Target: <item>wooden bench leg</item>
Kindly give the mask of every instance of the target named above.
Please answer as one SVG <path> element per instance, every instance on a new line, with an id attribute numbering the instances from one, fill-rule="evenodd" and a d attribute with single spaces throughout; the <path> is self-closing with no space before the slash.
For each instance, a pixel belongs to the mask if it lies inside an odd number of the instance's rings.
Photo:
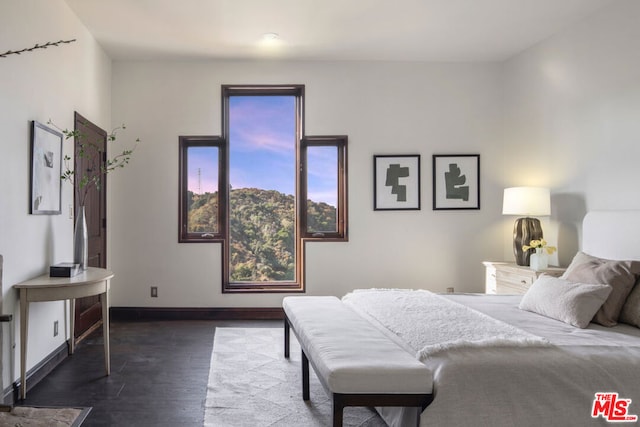
<path id="1" fill-rule="evenodd" d="M 332 405 L 333 427 L 343 427 L 343 417 L 344 403 L 341 398 L 341 397 L 334 394 L 333 397 Z"/>
<path id="2" fill-rule="evenodd" d="M 290 327 L 288 319 L 285 314 L 284 323 L 284 357 L 289 359 L 290 355 Z"/>
<path id="3" fill-rule="evenodd" d="M 309 361 L 306 355 L 302 349 L 301 354 L 302 364 L 301 362 L 302 370 L 302 382 L 303 400 L 306 401 L 310 400 L 309 374 Z"/>

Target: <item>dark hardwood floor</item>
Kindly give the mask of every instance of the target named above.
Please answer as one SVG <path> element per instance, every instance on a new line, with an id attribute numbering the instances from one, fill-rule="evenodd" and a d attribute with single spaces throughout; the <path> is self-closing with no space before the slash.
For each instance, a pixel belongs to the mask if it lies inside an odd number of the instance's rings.
<path id="1" fill-rule="evenodd" d="M 111 376 L 105 376 L 104 369 L 102 330 L 98 330 L 79 344 L 74 355 L 67 358 L 44 379 L 28 391 L 26 400 L 17 405 L 93 407 L 82 427 L 95 426 L 202 426 L 210 361 L 215 327 L 221 326 L 242 327 L 281 327 L 282 321 L 223 321 L 175 320 L 171 321 L 112 321 L 111 326 Z"/>

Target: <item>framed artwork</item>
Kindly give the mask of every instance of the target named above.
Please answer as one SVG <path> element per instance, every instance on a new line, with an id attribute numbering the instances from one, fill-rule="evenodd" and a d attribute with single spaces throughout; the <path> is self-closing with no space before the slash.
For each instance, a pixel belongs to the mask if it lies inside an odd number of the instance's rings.
<path id="1" fill-rule="evenodd" d="M 31 185 L 30 214 L 61 214 L 61 192 L 62 152 L 63 134 L 36 121 L 32 121 L 31 138 Z"/>
<path id="2" fill-rule="evenodd" d="M 465 155 L 433 155 L 433 210 L 479 209 L 480 209 L 480 156 L 475 154 L 467 154 Z"/>
<path id="3" fill-rule="evenodd" d="M 374 155 L 374 210 L 420 210 L 420 155 Z"/>

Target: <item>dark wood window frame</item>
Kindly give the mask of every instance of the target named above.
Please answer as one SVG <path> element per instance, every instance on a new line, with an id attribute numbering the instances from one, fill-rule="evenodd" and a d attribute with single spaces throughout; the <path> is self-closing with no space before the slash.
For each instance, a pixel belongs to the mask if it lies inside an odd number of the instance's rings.
<path id="1" fill-rule="evenodd" d="M 304 85 L 222 85 L 222 122 L 223 136 L 179 136 L 179 162 L 180 166 L 179 179 L 179 243 L 219 243 L 223 244 L 222 257 L 222 293 L 252 293 L 305 292 L 305 246 L 307 242 L 325 241 L 327 242 L 348 241 L 347 222 L 347 136 L 304 136 Z M 296 161 L 298 173 L 296 175 L 296 222 L 295 226 L 296 252 L 296 280 L 291 282 L 229 282 L 229 190 L 229 96 L 282 96 L 296 96 Z M 192 146 L 214 146 L 219 148 L 218 211 L 218 233 L 187 233 L 187 149 Z M 307 147 L 320 147 L 318 146 L 336 147 L 338 164 L 336 232 L 311 233 L 307 231 L 307 184 L 306 180 L 307 158 Z"/>
<path id="2" fill-rule="evenodd" d="M 226 152 L 226 145 L 221 137 L 217 136 L 179 136 L 179 242 L 184 243 L 223 242 L 226 235 L 226 215 L 227 209 L 226 205 L 227 199 L 227 176 L 225 164 Z M 218 206 L 217 219 L 218 229 L 216 233 L 206 232 L 200 232 L 196 233 L 188 231 L 188 149 L 191 147 L 213 147 L 218 148 Z"/>
<path id="3" fill-rule="evenodd" d="M 305 241 L 348 241 L 347 226 L 347 145 L 348 137 L 343 135 L 338 136 L 306 136 L 302 138 L 300 150 L 299 174 L 300 188 L 299 193 L 298 216 L 300 227 L 301 238 Z M 308 168 L 307 163 L 307 147 L 335 147 L 337 150 L 337 181 L 336 232 L 309 232 L 307 226 L 307 194 L 308 186 L 306 181 Z"/>
<path id="4" fill-rule="evenodd" d="M 229 147 L 230 126 L 229 121 L 230 116 L 229 101 L 231 96 L 295 96 L 296 132 L 295 130 L 296 144 L 295 152 L 296 164 L 300 165 L 300 143 L 304 133 L 304 95 L 305 89 L 304 85 L 222 85 L 221 91 L 222 111 L 222 122 L 223 138 Z M 296 264 L 294 281 L 272 282 L 229 282 L 230 239 L 228 231 L 224 243 L 222 267 L 223 273 L 223 293 L 288 292 L 304 292 L 304 265 L 303 261 L 304 255 L 303 244 L 301 240 L 299 218 L 297 218 L 298 209 L 296 206 L 295 235 L 295 253 Z M 300 172 L 295 177 L 296 201 L 299 204 L 300 180 Z M 229 148 L 226 153 L 226 166 L 227 174 L 229 173 Z M 227 230 L 231 230 L 228 224 L 229 215 L 227 215 Z"/>

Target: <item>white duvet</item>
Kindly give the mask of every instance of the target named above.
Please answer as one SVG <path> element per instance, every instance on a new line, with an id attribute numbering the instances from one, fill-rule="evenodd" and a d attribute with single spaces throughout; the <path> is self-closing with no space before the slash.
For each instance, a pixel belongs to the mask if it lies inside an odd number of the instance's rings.
<path id="1" fill-rule="evenodd" d="M 616 392 L 621 398 L 630 399 L 628 414 L 640 415 L 640 330 L 626 325 L 607 328 L 592 324 L 586 329 L 578 329 L 561 322 L 517 309 L 520 296 L 486 295 L 457 295 L 435 296 L 445 301 L 440 308 L 433 307 L 437 300 L 418 291 L 382 290 L 372 294 L 356 292 L 344 297 L 344 301 L 404 348 L 417 354 L 434 373 L 434 401 L 421 415 L 420 425 L 425 427 L 442 426 L 571 426 L 612 425 L 601 416 L 595 418 L 591 416 L 595 394 L 601 392 Z M 476 340 L 464 331 L 454 338 L 446 334 L 460 329 L 452 319 L 460 315 L 468 316 L 472 323 L 482 322 L 480 328 L 486 335 Z M 416 425 L 415 415 L 395 408 L 384 408 L 379 411 L 390 426 Z M 410 301 L 415 297 L 423 302 Z M 430 318 L 429 313 L 434 314 L 437 319 Z M 494 332 L 487 332 L 489 324 Z"/>

